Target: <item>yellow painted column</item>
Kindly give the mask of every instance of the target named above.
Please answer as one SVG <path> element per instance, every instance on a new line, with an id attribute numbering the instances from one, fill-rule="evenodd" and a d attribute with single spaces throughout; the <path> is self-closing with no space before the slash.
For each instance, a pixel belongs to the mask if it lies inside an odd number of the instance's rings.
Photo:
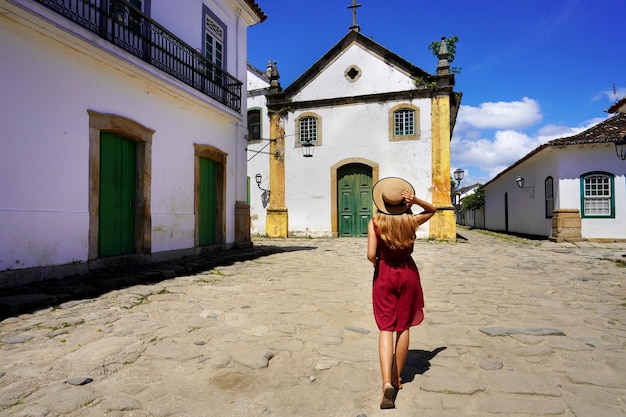
<path id="1" fill-rule="evenodd" d="M 270 188 L 270 194 L 269 205 L 266 211 L 266 233 L 268 237 L 279 238 L 284 238 L 288 236 L 288 212 L 285 203 L 285 179 L 284 156 L 284 129 L 282 125 L 282 120 L 280 112 L 276 112 L 271 115 L 270 122 L 270 138 L 277 138 L 270 143 L 270 160 L 269 164 Z"/>
<path id="2" fill-rule="evenodd" d="M 429 222 L 429 235 L 430 239 L 456 241 L 456 218 L 454 208 L 451 203 L 450 156 L 450 142 L 451 138 L 450 127 L 450 98 L 448 94 L 439 96 L 433 97 L 432 104 L 432 180 L 433 184 L 432 193 L 432 202 L 437 208 L 437 213 Z"/>

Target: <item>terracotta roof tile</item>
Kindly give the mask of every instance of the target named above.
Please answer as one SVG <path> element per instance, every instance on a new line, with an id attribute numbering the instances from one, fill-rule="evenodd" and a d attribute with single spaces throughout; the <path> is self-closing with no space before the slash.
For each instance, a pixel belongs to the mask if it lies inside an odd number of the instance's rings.
<path id="1" fill-rule="evenodd" d="M 548 146 L 554 146 L 573 145 L 599 143 L 610 143 L 622 138 L 626 135 L 626 113 L 619 113 L 584 131 L 572 136 L 553 140 L 547 143 Z"/>
<path id="2" fill-rule="evenodd" d="M 619 100 L 608 109 L 605 111 L 608 113 L 616 113 L 620 111 L 620 108 L 622 109 L 621 111 L 624 112 L 624 108 L 626 108 L 626 97 L 623 97 L 623 98 Z"/>

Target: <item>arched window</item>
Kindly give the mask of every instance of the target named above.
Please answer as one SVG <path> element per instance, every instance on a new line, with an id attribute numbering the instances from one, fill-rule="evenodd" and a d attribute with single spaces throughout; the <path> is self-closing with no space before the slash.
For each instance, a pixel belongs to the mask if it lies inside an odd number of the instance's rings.
<path id="1" fill-rule="evenodd" d="M 546 218 L 553 218 L 554 202 L 554 197 L 553 178 L 550 176 L 546 178 L 544 185 L 545 193 L 545 214 Z"/>
<path id="2" fill-rule="evenodd" d="M 612 174 L 601 172 L 593 172 L 581 175 L 581 217 L 585 218 L 615 218 L 614 186 L 614 179 Z"/>

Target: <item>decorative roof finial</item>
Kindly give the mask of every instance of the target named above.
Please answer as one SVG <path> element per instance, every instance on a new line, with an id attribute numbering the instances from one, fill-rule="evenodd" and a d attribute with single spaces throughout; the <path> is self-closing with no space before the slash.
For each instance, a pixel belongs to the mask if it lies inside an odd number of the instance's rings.
<path id="1" fill-rule="evenodd" d="M 450 67 L 448 59 L 449 55 L 445 36 L 442 36 L 438 54 L 439 62 L 438 60 L 437 73 L 439 75 L 445 75 L 450 73 Z"/>
<path id="2" fill-rule="evenodd" d="M 280 76 L 279 75 L 277 67 L 277 63 L 275 60 L 273 65 L 272 65 L 270 77 L 270 94 L 274 94 L 282 91 L 282 89 L 279 81 L 278 80 Z"/>
<path id="3" fill-rule="evenodd" d="M 360 27 L 357 23 L 357 8 L 362 6 L 360 5 L 362 4 L 357 4 L 357 0 L 352 0 L 352 5 L 347 6 L 347 8 L 349 8 L 353 9 L 353 22 L 352 26 L 349 27 L 350 30 L 354 30 L 358 32 L 360 32 Z"/>
<path id="4" fill-rule="evenodd" d="M 272 69 L 271 58 L 267 60 L 268 61 L 266 69 L 265 74 L 269 79 L 271 76 Z"/>

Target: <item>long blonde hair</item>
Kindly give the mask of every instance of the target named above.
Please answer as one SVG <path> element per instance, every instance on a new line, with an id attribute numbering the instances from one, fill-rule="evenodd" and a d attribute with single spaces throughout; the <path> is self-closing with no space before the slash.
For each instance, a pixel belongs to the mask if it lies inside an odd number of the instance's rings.
<path id="1" fill-rule="evenodd" d="M 417 218 L 410 212 L 399 215 L 390 215 L 380 212 L 374 214 L 374 222 L 376 225 L 378 233 L 385 244 L 392 249 L 402 249 L 413 245 L 416 238 L 415 234 L 419 224 Z"/>

